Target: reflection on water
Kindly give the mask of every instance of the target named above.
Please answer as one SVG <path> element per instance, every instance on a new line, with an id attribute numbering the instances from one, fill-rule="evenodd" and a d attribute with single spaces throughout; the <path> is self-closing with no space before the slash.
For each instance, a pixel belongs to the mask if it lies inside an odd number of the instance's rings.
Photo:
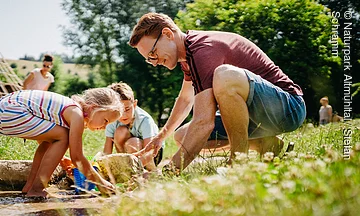
<path id="1" fill-rule="evenodd" d="M 43 198 L 31 198 L 27 197 L 19 191 L 0 191 L 0 215 L 24 215 L 31 216 L 35 215 L 38 216 L 69 215 L 73 215 L 77 216 L 84 215 L 100 215 L 100 209 L 104 203 L 105 199 L 100 197 L 89 194 L 75 195 L 75 190 L 67 191 L 61 191 L 57 189 L 53 189 L 49 191 L 52 196 L 53 197 L 45 199 Z"/>
<path id="2" fill-rule="evenodd" d="M 97 197 L 89 194 L 77 195 L 75 193 L 75 191 L 60 191 L 55 194 L 51 194 L 57 196 L 57 197 L 44 198 L 38 197 L 26 197 L 25 195 L 18 191 L 7 191 L 3 192 L 0 192 L 0 205 L 8 205 L 22 203 L 39 203 L 60 202 L 74 202 L 75 199 L 84 199 Z"/>
<path id="3" fill-rule="evenodd" d="M 70 208 L 68 209 L 53 209 L 36 212 L 23 214 L 21 215 L 30 216 L 59 216 L 68 215 L 77 216 L 96 215 L 94 214 L 99 215 L 100 213 L 99 209 L 98 211 L 81 208 Z"/>
<path id="4" fill-rule="evenodd" d="M 0 193 L 0 205 L 7 205 L 19 203 L 35 203 L 41 201 L 40 199 L 36 198 L 27 198 L 19 192 L 14 192 L 10 191 L 12 192 L 4 192 Z"/>

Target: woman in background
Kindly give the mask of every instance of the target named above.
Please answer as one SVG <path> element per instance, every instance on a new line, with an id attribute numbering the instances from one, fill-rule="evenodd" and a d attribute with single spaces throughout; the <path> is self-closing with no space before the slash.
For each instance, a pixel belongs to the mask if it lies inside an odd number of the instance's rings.
<path id="1" fill-rule="evenodd" d="M 24 81 L 23 85 L 23 89 L 26 90 L 41 90 L 46 91 L 48 90 L 50 85 L 54 82 L 54 77 L 50 72 L 51 69 L 53 65 L 53 58 L 51 55 L 45 54 L 43 60 L 43 67 L 41 68 L 35 68 L 35 69 L 31 71 Z"/>

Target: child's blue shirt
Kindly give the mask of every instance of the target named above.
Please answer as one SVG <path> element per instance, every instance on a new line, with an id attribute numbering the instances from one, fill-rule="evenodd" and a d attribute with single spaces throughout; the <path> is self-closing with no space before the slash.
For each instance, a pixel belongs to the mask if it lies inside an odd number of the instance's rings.
<path id="1" fill-rule="evenodd" d="M 158 126 L 155 123 L 152 117 L 145 111 L 139 107 L 137 105 L 134 112 L 134 116 L 135 118 L 131 128 L 129 128 L 130 132 L 133 136 L 141 139 L 144 140 L 144 139 L 156 136 L 159 132 Z M 116 121 L 111 123 L 106 126 L 106 128 L 105 133 L 106 137 L 111 137 L 113 139 L 116 128 L 120 127 L 121 126 L 127 126 L 118 120 Z"/>

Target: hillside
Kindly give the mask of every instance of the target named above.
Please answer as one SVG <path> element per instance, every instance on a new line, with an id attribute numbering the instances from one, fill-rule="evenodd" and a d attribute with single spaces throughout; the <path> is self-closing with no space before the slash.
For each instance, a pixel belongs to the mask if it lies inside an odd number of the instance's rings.
<path id="1" fill-rule="evenodd" d="M 40 67 L 38 68 L 42 67 L 42 62 L 38 61 L 17 60 L 16 60 L 6 59 L 10 66 L 12 63 L 16 63 L 19 76 L 23 79 L 29 72 L 35 68 Z M 87 75 L 90 70 L 89 66 L 83 65 L 79 65 L 67 63 L 63 63 L 65 64 L 62 64 L 62 69 L 65 74 L 70 74 L 74 75 L 77 74 L 82 78 L 86 79 Z"/>

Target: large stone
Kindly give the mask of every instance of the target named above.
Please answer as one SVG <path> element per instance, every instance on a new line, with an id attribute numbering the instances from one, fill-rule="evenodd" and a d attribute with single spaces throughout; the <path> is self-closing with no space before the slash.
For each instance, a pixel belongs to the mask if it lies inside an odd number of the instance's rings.
<path id="1" fill-rule="evenodd" d="M 142 174 L 144 170 L 143 166 L 141 162 L 138 158 L 131 154 L 117 153 L 119 154 L 115 154 L 107 155 L 97 158 L 97 162 L 99 165 L 100 171 L 106 179 L 113 181 L 115 180 L 116 183 L 122 183 L 126 182 L 131 179 L 131 177 L 135 175 Z"/>
<path id="2" fill-rule="evenodd" d="M 0 190 L 21 190 L 22 188 L 25 184 L 31 168 L 32 162 L 31 160 L 0 160 Z"/>
<path id="3" fill-rule="evenodd" d="M 0 160 L 0 189 L 1 191 L 10 190 L 21 190 L 26 183 L 28 175 L 30 174 L 31 167 L 32 165 L 32 161 L 30 160 Z M 58 166 L 54 172 L 52 176 L 51 181 L 58 179 L 62 172 L 62 170 L 60 166 Z"/>

